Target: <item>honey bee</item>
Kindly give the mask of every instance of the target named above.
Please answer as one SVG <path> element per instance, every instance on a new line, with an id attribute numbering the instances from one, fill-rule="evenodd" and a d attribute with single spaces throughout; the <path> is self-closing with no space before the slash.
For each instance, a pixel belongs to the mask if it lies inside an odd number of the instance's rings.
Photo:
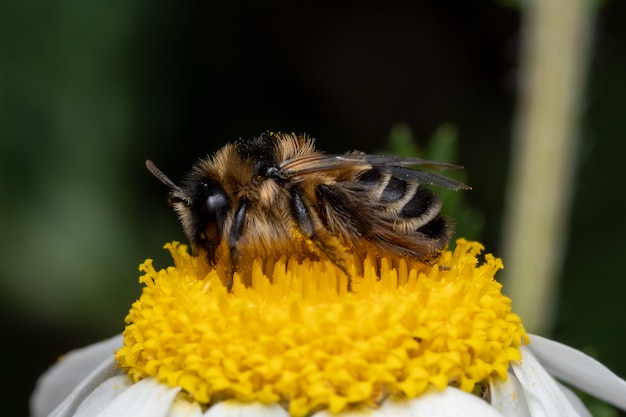
<path id="1" fill-rule="evenodd" d="M 230 264 L 231 276 L 227 285 L 232 289 L 232 273 L 245 271 L 255 258 L 286 255 L 328 259 L 349 277 L 347 265 L 352 257 L 373 253 L 379 256 L 388 254 L 404 256 L 426 261 L 437 256 L 446 245 L 452 233 L 452 223 L 440 214 L 442 204 L 439 198 L 422 184 L 431 184 L 454 190 L 470 188 L 464 184 L 440 175 L 409 167 L 424 167 L 432 169 L 461 168 L 455 165 L 407 157 L 372 155 L 354 151 L 343 154 L 326 154 L 316 150 L 313 139 L 305 135 L 266 132 L 250 140 L 240 139 L 221 148 L 214 155 L 198 161 L 180 185 L 175 184 L 150 161 L 146 161 L 147 169 L 170 189 L 169 202 L 177 214 L 194 251 L 204 256 L 212 266 L 219 259 Z"/>

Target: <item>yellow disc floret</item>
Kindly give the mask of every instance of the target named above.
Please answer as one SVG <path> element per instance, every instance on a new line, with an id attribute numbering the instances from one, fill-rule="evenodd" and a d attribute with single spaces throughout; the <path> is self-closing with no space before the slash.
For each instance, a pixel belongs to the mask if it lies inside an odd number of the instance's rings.
<path id="1" fill-rule="evenodd" d="M 373 405 L 390 395 L 414 398 L 433 385 L 441 390 L 450 384 L 470 393 L 477 384 L 491 377 L 506 378 L 509 362 L 521 359 L 519 346 L 528 340 L 520 319 L 511 309 L 510 299 L 501 294 L 501 285 L 494 280 L 494 275 L 502 266 L 501 261 L 488 254 L 481 265 L 476 259 L 482 248 L 480 244 L 459 240 L 455 252 L 443 251 L 436 264 L 368 258 L 354 270 L 351 292 L 347 291 L 346 278 L 331 262 L 281 259 L 269 266 L 256 261 L 252 268 L 252 286 L 244 287 L 236 275 L 232 293 L 227 291 L 219 274 L 176 242 L 168 245 L 176 266 L 156 271 L 150 259 L 141 265 L 143 293 L 131 308 L 124 333 L 124 346 L 117 354 L 118 363 L 135 380 L 155 376 L 164 383 L 181 387 L 198 402 L 208 405 L 226 399 L 284 404 L 292 416 L 303 416 L 322 408 L 337 412 L 355 404 Z"/>

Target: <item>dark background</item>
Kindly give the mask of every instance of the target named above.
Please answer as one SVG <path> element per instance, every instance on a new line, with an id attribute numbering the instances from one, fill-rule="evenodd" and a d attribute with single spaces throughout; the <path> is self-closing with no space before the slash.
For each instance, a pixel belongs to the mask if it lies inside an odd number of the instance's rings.
<path id="1" fill-rule="evenodd" d="M 155 258 L 160 267 L 170 262 L 161 246 L 168 241 L 185 238 L 165 201 L 167 190 L 144 169 L 147 157 L 177 181 L 198 157 L 211 152 L 226 142 L 270 130 L 306 132 L 316 137 L 320 148 L 333 153 L 356 149 L 372 152 L 384 147 L 394 124 L 407 123 L 422 147 L 441 124 L 452 123 L 459 133 L 458 156 L 474 189 L 466 196 L 470 205 L 481 212 L 485 221 L 479 238 L 490 252 L 500 255 L 500 233 L 516 94 L 515 85 L 520 34 L 520 11 L 497 1 L 467 0 L 289 2 L 285 1 L 234 2 L 214 8 L 205 2 L 36 0 L 0 2 L 0 231 L 0 311 L 4 336 L 1 354 L 5 388 L 0 396 L 6 415 L 27 415 L 27 401 L 37 377 L 62 353 L 121 332 L 126 311 L 139 293 L 137 266 L 146 258 Z M 583 132 L 572 217 L 554 330 L 550 336 L 592 354 L 622 376 L 626 376 L 623 294 L 626 289 L 624 254 L 623 166 L 626 96 L 626 4 L 612 0 L 599 9 L 594 32 L 592 62 L 584 104 Z"/>

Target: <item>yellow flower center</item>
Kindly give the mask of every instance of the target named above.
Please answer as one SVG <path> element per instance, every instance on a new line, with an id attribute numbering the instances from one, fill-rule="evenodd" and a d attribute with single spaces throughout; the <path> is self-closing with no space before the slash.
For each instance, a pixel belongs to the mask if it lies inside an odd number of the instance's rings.
<path id="1" fill-rule="evenodd" d="M 175 266 L 157 272 L 149 259 L 141 265 L 143 293 L 131 308 L 124 333 L 124 346 L 117 354 L 118 363 L 135 381 L 155 375 L 163 383 L 181 387 L 198 402 L 208 405 L 226 399 L 284 404 L 292 416 L 304 416 L 322 408 L 337 412 L 358 404 L 373 405 L 390 395 L 414 398 L 433 385 L 441 390 L 452 384 L 470 393 L 479 382 L 491 377 L 506 378 L 509 362 L 521 359 L 519 346 L 528 340 L 519 317 L 511 311 L 510 299 L 501 294 L 501 285 L 494 280 L 494 273 L 503 267 L 501 261 L 488 254 L 479 266 L 477 256 L 483 249 L 480 244 L 460 239 L 454 252 L 444 250 L 436 264 L 430 265 L 401 259 L 376 261 L 373 256 L 365 259 L 361 273 L 353 275 L 352 292 L 347 291 L 346 278 L 328 261 L 282 259 L 269 266 L 256 261 L 252 268 L 252 285 L 244 288 L 236 274 L 232 293 L 227 292 L 218 271 L 212 269 L 201 259 L 189 255 L 186 247 L 175 242 L 166 246 L 174 258 Z M 272 271 L 270 280 L 262 271 Z"/>

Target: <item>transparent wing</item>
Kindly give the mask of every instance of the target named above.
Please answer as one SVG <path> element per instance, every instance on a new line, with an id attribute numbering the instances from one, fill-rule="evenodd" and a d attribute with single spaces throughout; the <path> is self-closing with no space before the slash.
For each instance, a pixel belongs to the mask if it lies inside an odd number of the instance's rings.
<path id="1" fill-rule="evenodd" d="M 440 186 L 452 190 L 469 189 L 472 188 L 460 182 L 435 173 L 415 169 L 403 168 L 412 166 L 434 170 L 461 169 L 463 166 L 426 160 L 418 158 L 353 153 L 344 155 L 328 154 L 316 154 L 284 161 L 279 167 L 278 175 L 285 179 L 301 177 L 314 173 L 343 169 L 365 170 L 376 167 L 392 171 L 393 175 L 402 179 L 415 179 L 421 183 Z"/>

